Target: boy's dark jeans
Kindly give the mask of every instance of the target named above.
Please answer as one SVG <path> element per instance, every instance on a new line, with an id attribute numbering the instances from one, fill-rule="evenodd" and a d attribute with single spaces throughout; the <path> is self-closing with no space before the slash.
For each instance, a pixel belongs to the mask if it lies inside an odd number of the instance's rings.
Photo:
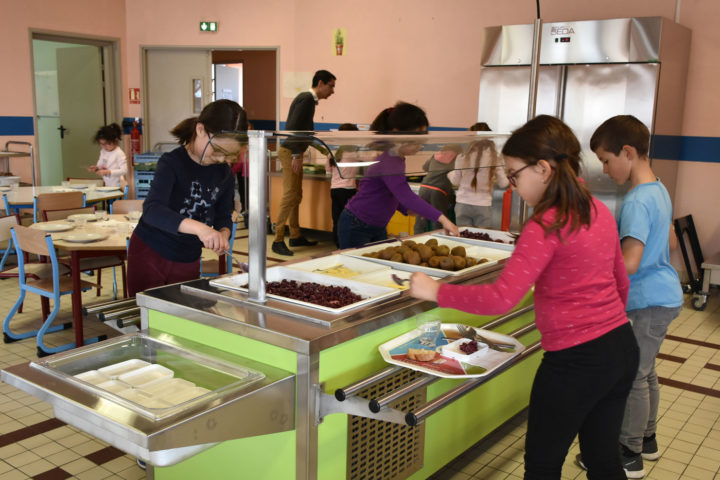
<path id="1" fill-rule="evenodd" d="M 638 367 L 638 348 L 631 326 L 627 323 L 594 340 L 563 350 L 545 353 L 535 378 L 531 395 L 526 443 L 525 464 L 525 479 L 560 479 L 562 466 L 575 435 L 579 434 L 580 447 L 583 460 L 588 469 L 588 479 L 626 479 L 618 454 L 618 441 L 626 400 Z"/>

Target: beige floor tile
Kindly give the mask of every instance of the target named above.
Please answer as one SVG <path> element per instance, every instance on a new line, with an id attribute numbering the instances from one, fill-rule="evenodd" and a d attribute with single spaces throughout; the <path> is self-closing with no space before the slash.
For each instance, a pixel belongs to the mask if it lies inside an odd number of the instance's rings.
<path id="1" fill-rule="evenodd" d="M 692 466 L 688 466 L 683 473 L 683 477 L 686 478 L 696 480 L 705 480 L 712 479 L 715 473 L 715 472 L 708 470 Z"/>
<path id="2" fill-rule="evenodd" d="M 14 469 L 10 471 L 3 473 L 2 479 L 5 480 L 26 480 L 32 478 L 26 474 L 19 470 Z"/>
<path id="3" fill-rule="evenodd" d="M 4 473 L 12 470 L 15 468 L 11 465 L 10 465 L 2 460 L 0 460 L 0 475 L 4 474 Z"/>
<path id="4" fill-rule="evenodd" d="M 136 465 L 116 474 L 121 478 L 127 480 L 141 480 L 146 478 L 146 471 L 143 470 Z"/>
<path id="5" fill-rule="evenodd" d="M 79 480 L 99 480 L 106 479 L 114 474 L 105 469 L 101 466 L 97 466 L 95 467 L 80 473 L 75 476 Z"/>
<path id="6" fill-rule="evenodd" d="M 22 472 L 32 477 L 39 474 L 55 468 L 55 466 L 51 463 L 46 460 L 42 458 L 38 460 L 26 465 L 19 468 Z"/>
<path id="7" fill-rule="evenodd" d="M 20 468 L 21 467 L 37 461 L 42 458 L 33 452 L 29 451 L 25 451 L 10 457 L 3 458 L 6 462 L 16 468 Z"/>
<path id="8" fill-rule="evenodd" d="M 26 451 L 26 448 L 19 444 L 15 443 L 0 448 L 0 459 L 6 459 L 24 452 Z"/>
<path id="9" fill-rule="evenodd" d="M 65 449 L 65 448 L 61 446 L 62 450 L 46 456 L 45 458 L 49 461 L 55 465 L 60 466 L 67 464 L 81 458 L 81 456 L 75 452 L 69 449 Z"/>
<path id="10" fill-rule="evenodd" d="M 77 475 L 81 473 L 89 470 L 95 467 L 97 465 L 92 462 L 84 458 L 79 458 L 71 462 L 62 465 L 62 469 L 73 475 Z"/>
<path id="11" fill-rule="evenodd" d="M 141 469 L 137 465 L 135 460 L 131 459 L 126 456 L 122 456 L 101 465 L 106 469 L 111 472 L 116 473 L 121 472 L 131 467 L 135 467 L 139 470 Z"/>

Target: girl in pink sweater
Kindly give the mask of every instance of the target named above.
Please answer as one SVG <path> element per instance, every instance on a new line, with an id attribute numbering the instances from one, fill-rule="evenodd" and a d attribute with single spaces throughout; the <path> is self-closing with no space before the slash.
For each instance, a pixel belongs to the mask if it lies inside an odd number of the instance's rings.
<path id="1" fill-rule="evenodd" d="M 582 457 L 588 469 L 588 478 L 626 480 L 618 453 L 618 440 L 625 404 L 638 364 L 637 344 L 625 313 L 629 282 L 623 262 L 615 220 L 607 207 L 592 196 L 580 178 L 580 145 L 571 130 L 558 118 L 542 115 L 528 122 L 508 139 L 502 150 L 509 183 L 534 211 L 524 227 L 511 257 L 497 280 L 491 284 L 464 286 L 438 283 L 422 273 L 411 276 L 410 292 L 414 297 L 437 302 L 440 307 L 448 307 L 479 314 L 498 314 L 507 312 L 519 302 L 534 284 L 535 316 L 545 354 L 534 380 L 530 401 L 525 459 L 525 479 L 560 479 L 563 462 L 575 435 L 579 434 Z"/>

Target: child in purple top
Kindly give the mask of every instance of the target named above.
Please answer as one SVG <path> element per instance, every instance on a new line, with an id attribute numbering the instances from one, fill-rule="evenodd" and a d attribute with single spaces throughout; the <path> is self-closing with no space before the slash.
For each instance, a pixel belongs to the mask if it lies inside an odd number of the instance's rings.
<path id="1" fill-rule="evenodd" d="M 339 218 L 338 233 L 339 247 L 343 249 L 357 247 L 387 238 L 386 226 L 396 210 L 406 214 L 410 212 L 441 224 L 448 234 L 459 235 L 458 227 L 443 214 L 413 192 L 406 181 L 405 156 L 417 153 L 421 147 L 420 142 L 408 142 L 394 146 L 377 157 L 378 162 L 370 167 L 358 186 L 358 192 L 348 203 Z M 371 126 L 371 130 L 384 133 L 399 132 L 427 132 L 428 121 L 424 111 L 417 106 L 399 101 L 395 106 L 384 110 L 376 117 Z"/>

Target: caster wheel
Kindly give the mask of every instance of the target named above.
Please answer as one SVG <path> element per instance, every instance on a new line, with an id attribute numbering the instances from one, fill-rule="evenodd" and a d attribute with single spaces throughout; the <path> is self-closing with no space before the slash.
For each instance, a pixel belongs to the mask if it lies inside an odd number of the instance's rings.
<path id="1" fill-rule="evenodd" d="M 682 287 L 683 294 L 690 294 L 693 292 L 692 287 L 690 284 L 683 284 Z"/>
<path id="2" fill-rule="evenodd" d="M 694 309 L 698 311 L 704 311 L 707 305 L 707 296 L 705 295 L 697 295 L 693 297 L 692 301 L 692 305 Z"/>

